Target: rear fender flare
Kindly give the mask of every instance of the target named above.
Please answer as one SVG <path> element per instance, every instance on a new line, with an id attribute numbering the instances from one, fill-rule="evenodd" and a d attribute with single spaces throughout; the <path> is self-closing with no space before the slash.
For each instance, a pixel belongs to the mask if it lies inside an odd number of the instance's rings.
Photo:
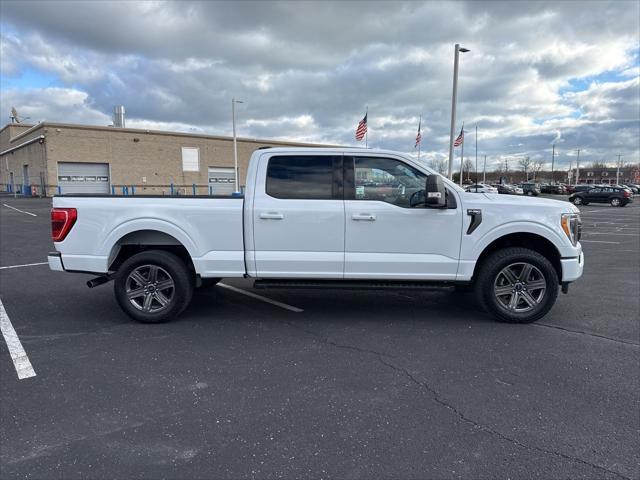
<path id="1" fill-rule="evenodd" d="M 100 250 L 104 256 L 109 256 L 119 241 L 128 234 L 139 231 L 145 230 L 162 232 L 174 238 L 184 246 L 192 259 L 197 257 L 198 253 L 195 242 L 191 238 L 184 230 L 169 222 L 153 218 L 145 218 L 131 220 L 119 225 L 107 235 L 101 246 Z"/>

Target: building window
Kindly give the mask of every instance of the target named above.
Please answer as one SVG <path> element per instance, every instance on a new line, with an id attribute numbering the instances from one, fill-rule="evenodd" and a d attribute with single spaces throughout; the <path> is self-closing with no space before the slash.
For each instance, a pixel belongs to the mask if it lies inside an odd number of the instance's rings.
<path id="1" fill-rule="evenodd" d="M 594 172 L 587 172 L 587 177 L 592 177 L 594 176 Z"/>
<path id="2" fill-rule="evenodd" d="M 182 165 L 183 171 L 188 172 L 199 172 L 199 148 L 195 147 L 182 147 Z"/>
<path id="3" fill-rule="evenodd" d="M 608 172 L 604 171 L 606 172 L 602 172 L 602 176 L 608 176 Z"/>

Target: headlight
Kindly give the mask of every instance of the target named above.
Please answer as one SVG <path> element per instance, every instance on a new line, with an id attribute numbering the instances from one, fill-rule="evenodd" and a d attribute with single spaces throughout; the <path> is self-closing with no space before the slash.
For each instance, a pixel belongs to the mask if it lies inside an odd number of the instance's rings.
<path id="1" fill-rule="evenodd" d="M 575 246 L 578 242 L 580 240 L 582 227 L 581 218 L 579 214 L 575 213 L 566 213 L 561 215 L 561 225 L 563 230 L 569 239 L 571 243 Z"/>

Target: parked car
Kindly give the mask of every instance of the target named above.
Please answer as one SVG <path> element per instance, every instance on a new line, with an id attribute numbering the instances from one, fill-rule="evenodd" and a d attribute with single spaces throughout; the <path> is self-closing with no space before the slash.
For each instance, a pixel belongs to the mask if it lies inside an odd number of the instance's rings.
<path id="1" fill-rule="evenodd" d="M 634 190 L 635 188 L 634 194 L 639 194 L 640 192 L 640 185 L 638 184 L 627 184 L 628 186 L 633 188 Z"/>
<path id="2" fill-rule="evenodd" d="M 579 240 L 581 228 L 579 209 L 569 202 L 493 195 L 469 195 L 452 182 L 407 156 L 382 150 L 347 150 L 339 148 L 287 148 L 260 149 L 252 153 L 246 179 L 246 193 L 239 197 L 198 197 L 57 195 L 53 198 L 52 235 L 56 251 L 47 257 L 51 270 L 92 273 L 99 276 L 86 282 L 91 288 L 114 280 L 114 294 L 121 308 L 136 321 L 155 324 L 176 317 L 189 306 L 194 289 L 204 284 L 214 284 L 222 278 L 255 278 L 254 288 L 353 288 L 400 289 L 458 285 L 472 286 L 480 301 L 498 320 L 515 323 L 532 322 L 544 316 L 554 305 L 561 285 L 566 294 L 569 283 L 581 277 L 585 260 Z M 384 193 L 384 199 L 370 198 L 363 181 L 382 172 L 389 184 L 398 186 Z M 68 292 L 69 303 L 78 292 Z"/>
<path id="3" fill-rule="evenodd" d="M 618 188 L 622 188 L 628 191 L 633 195 L 633 194 L 637 192 L 634 191 L 635 189 L 627 185 L 616 184 L 618 185 L 613 185 L 613 186 Z"/>
<path id="4" fill-rule="evenodd" d="M 525 195 L 530 196 L 538 196 L 541 192 L 539 184 L 536 183 L 527 182 L 523 183 L 517 184 L 518 187 L 522 188 Z"/>
<path id="5" fill-rule="evenodd" d="M 569 197 L 569 201 L 576 205 L 587 205 L 590 203 L 609 203 L 613 206 L 618 207 L 618 206 L 623 207 L 632 201 L 632 194 L 627 190 L 623 188 L 610 186 L 606 187 L 597 187 L 591 188 L 585 191 L 580 191 L 573 194 Z"/>
<path id="6" fill-rule="evenodd" d="M 564 184 L 565 189 L 567 194 L 571 194 L 575 192 L 575 186 L 568 184 Z"/>
<path id="7" fill-rule="evenodd" d="M 501 194 L 509 194 L 513 195 L 517 194 L 515 186 L 508 184 L 492 184 L 491 186 L 497 189 L 498 193 Z"/>
<path id="8" fill-rule="evenodd" d="M 478 183 L 480 184 L 473 184 L 465 187 L 465 191 L 467 192 L 474 193 L 498 193 L 498 189 L 490 185 L 484 184 Z"/>
<path id="9" fill-rule="evenodd" d="M 562 185 L 556 184 L 544 184 L 540 186 L 541 193 L 552 194 L 563 194 L 567 191 L 565 189 Z"/>
<path id="10" fill-rule="evenodd" d="M 575 193 L 590 190 L 588 189 L 594 188 L 597 186 L 595 185 L 581 184 L 579 185 L 575 185 L 574 184 L 572 193 Z"/>

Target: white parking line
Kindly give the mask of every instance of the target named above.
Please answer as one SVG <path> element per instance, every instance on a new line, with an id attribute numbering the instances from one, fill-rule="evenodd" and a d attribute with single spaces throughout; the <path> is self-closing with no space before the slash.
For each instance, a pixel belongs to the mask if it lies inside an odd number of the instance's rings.
<path id="1" fill-rule="evenodd" d="M 11 206 L 6 204 L 3 204 L 3 206 L 4 206 L 11 209 L 18 211 L 18 212 L 33 216 L 37 216 L 36 214 L 29 212 L 24 211 Z"/>
<path id="2" fill-rule="evenodd" d="M 304 310 L 284 303 L 273 300 L 239 288 L 229 285 L 222 283 L 218 283 L 217 285 L 235 292 L 266 302 L 280 307 L 284 309 L 298 313 L 304 312 Z"/>
<path id="3" fill-rule="evenodd" d="M 49 263 L 47 262 L 38 262 L 40 263 L 23 264 L 19 265 L 3 266 L 0 267 L 0 270 L 26 267 L 35 266 L 46 265 Z"/>
<path id="4" fill-rule="evenodd" d="M 0 299 L 0 328 L 8 348 L 16 370 L 19 379 L 29 378 L 35 376 L 36 374 L 18 337 L 14 329 L 3 305 Z"/>
<path id="5" fill-rule="evenodd" d="M 640 234 L 634 233 L 630 233 L 610 232 L 586 232 L 587 235 L 602 235 L 623 236 L 640 236 Z"/>
<path id="6" fill-rule="evenodd" d="M 625 217 L 627 218 L 636 216 L 637 212 L 633 210 L 628 210 L 624 212 L 616 211 L 610 211 L 591 210 L 589 211 L 581 211 L 580 213 L 583 215 L 599 215 L 614 216 Z"/>
<path id="7" fill-rule="evenodd" d="M 588 240 L 582 239 L 581 238 L 580 243 L 596 243 L 615 244 L 620 244 L 621 242 L 606 241 L 592 240 Z"/>

